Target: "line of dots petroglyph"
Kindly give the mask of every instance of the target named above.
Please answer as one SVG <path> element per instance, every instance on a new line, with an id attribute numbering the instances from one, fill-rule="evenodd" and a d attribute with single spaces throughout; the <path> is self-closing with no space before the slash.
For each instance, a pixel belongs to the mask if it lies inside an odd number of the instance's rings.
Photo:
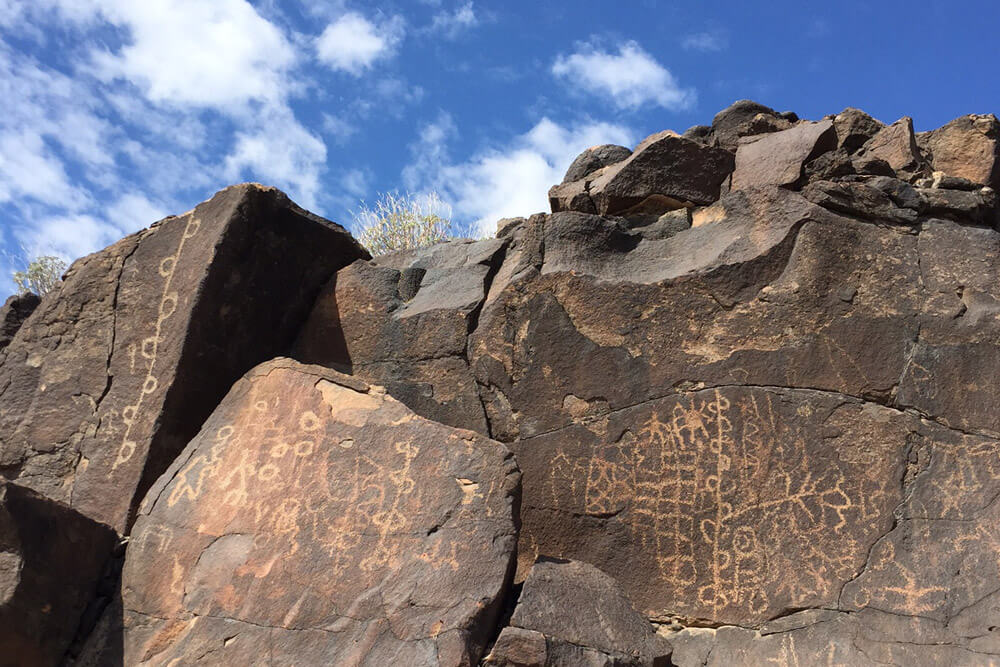
<path id="1" fill-rule="evenodd" d="M 159 387 L 159 380 L 154 372 L 160 343 L 162 342 L 163 325 L 175 312 L 178 305 L 179 296 L 176 291 L 171 291 L 172 280 L 184 249 L 186 242 L 198 233 L 201 223 L 199 219 L 192 216 L 187 223 L 175 253 L 162 259 L 158 268 L 159 275 L 165 279 L 158 308 L 158 313 L 153 335 L 144 339 L 141 343 L 139 353 L 146 362 L 146 374 L 135 402 L 122 409 L 121 416 L 125 429 L 117 456 L 108 474 L 110 478 L 119 467 L 130 460 L 135 453 L 138 443 L 130 437 L 146 396 L 156 392 Z M 133 347 L 130 351 L 131 360 L 134 366 L 135 352 Z"/>

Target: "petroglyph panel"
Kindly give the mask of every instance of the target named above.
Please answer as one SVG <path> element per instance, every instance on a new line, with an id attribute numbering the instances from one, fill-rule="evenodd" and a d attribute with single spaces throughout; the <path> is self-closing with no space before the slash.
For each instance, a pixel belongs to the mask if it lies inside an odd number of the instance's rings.
<path id="1" fill-rule="evenodd" d="M 252 634 L 262 627 L 284 635 L 284 643 L 314 641 L 316 632 L 327 633 L 311 655 L 338 664 L 352 657 L 388 651 L 406 663 L 436 648 L 447 654 L 460 644 L 462 654 L 477 657 L 511 567 L 515 542 L 513 499 L 519 488 L 519 473 L 505 447 L 471 433 L 423 420 L 392 398 L 329 371 L 281 360 L 261 366 L 239 382 L 174 465 L 149 493 L 139 514 L 124 573 L 126 614 L 145 619 L 146 630 L 127 636 L 127 653 L 132 659 L 183 660 L 205 640 L 205 617 L 230 619 Z M 148 623 L 152 617 L 168 619 L 150 634 Z"/>
<path id="2" fill-rule="evenodd" d="M 0 364 L 0 469 L 9 477 L 124 533 L 140 496 L 186 444 L 234 381 L 254 365 L 288 347 L 322 283 L 340 266 L 367 255 L 340 226 L 302 212 L 277 190 L 251 185 L 230 187 L 182 216 L 168 218 L 74 264 L 61 287 L 19 333 Z"/>
<path id="3" fill-rule="evenodd" d="M 862 572 L 844 587 L 840 602 L 842 607 L 849 610 L 871 608 L 894 614 L 934 619 L 945 624 L 1000 590 L 1000 479 L 1000 443 L 987 438 L 962 434 L 929 425 L 911 453 L 913 477 L 896 526 L 875 544 Z M 983 630 L 1000 625 L 1000 607 L 994 604 L 975 615 Z"/>
<path id="4" fill-rule="evenodd" d="M 893 510 L 901 500 L 911 418 L 893 410 L 815 391 L 724 388 L 668 397 L 517 443 L 514 449 L 525 476 L 524 522 L 520 555 L 522 566 L 540 555 L 582 559 L 617 575 L 638 605 L 653 616 L 673 614 L 689 618 L 744 624 L 758 623 L 787 609 L 835 605 L 842 585 L 859 572 L 873 543 L 893 525 Z"/>

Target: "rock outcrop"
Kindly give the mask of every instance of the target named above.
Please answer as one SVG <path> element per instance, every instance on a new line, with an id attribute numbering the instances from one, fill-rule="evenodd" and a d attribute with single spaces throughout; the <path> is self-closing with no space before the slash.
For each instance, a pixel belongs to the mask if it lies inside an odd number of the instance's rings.
<path id="1" fill-rule="evenodd" d="M 29 293 L 9 297 L 0 309 L 0 351 L 7 347 L 24 322 L 34 311 L 41 301 L 37 294 Z"/>
<path id="2" fill-rule="evenodd" d="M 504 628 L 484 664 L 505 667 L 536 665 L 550 667 L 570 667 L 574 665 L 614 665 L 624 667 L 667 667 L 671 651 L 670 644 L 655 633 L 647 620 L 639 614 L 613 578 L 587 563 L 558 560 L 543 560 L 534 564 L 524 583 L 509 625 Z"/>
<path id="3" fill-rule="evenodd" d="M 0 473 L 123 533 L 138 500 L 183 448 L 234 381 L 255 364 L 274 356 L 290 345 L 322 284 L 339 268 L 368 254 L 339 226 L 299 209 L 277 190 L 251 185 L 231 187 L 181 217 L 170 217 L 72 265 L 58 291 L 49 295 L 23 326 L 0 358 Z"/>
<path id="4" fill-rule="evenodd" d="M 494 627 L 512 573 L 519 474 L 508 450 L 501 444 L 420 418 L 400 403 L 352 378 L 282 359 L 259 366 L 237 383 L 175 463 L 150 491 L 136 524 L 123 575 L 127 664 L 246 664 L 265 654 L 276 664 L 382 664 L 471 665 L 477 662 Z"/>
<path id="5" fill-rule="evenodd" d="M 1000 660 L 1000 386 L 1000 204 L 997 197 L 999 123 L 994 116 L 966 116 L 932 132 L 916 132 L 909 117 L 887 125 L 854 108 L 813 121 L 741 100 L 704 126 L 652 135 L 633 149 L 608 145 L 586 149 L 549 193 L 552 213 L 502 220 L 495 239 L 450 242 L 370 259 L 341 228 L 297 209 L 277 192 L 245 185 L 76 264 L 0 353 L 0 476 L 41 510 L 7 502 L 0 518 L 0 612 L 24 615 L 14 633 L 25 647 L 50 626 L 58 643 L 26 660 L 30 664 L 128 664 L 291 663 L 493 665 L 994 664 Z M 76 578 L 57 569 L 68 550 L 55 544 L 47 556 L 22 546 L 44 510 L 56 525 L 100 534 Z M 67 583 L 58 618 L 34 608 L 21 561 L 46 567 L 45 583 Z M 129 537 L 120 596 L 112 596 L 116 538 Z"/>
<path id="6" fill-rule="evenodd" d="M 0 481 L 0 648 L 0 666 L 59 664 L 75 636 L 88 607 L 97 596 L 98 588 L 118 539 L 115 531 L 80 514 L 74 510 L 15 483 Z"/>

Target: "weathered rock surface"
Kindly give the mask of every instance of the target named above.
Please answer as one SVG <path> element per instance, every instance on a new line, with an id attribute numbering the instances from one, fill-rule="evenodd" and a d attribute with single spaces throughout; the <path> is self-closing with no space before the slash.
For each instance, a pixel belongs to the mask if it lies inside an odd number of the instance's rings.
<path id="1" fill-rule="evenodd" d="M 326 365 L 386 387 L 389 393 L 423 415 L 446 424 L 486 432 L 485 414 L 466 355 L 466 338 L 474 327 L 493 274 L 498 270 L 508 240 L 492 239 L 477 242 L 455 241 L 419 251 L 404 251 L 377 258 L 370 262 L 358 261 L 340 272 L 322 291 L 297 343 L 295 356 L 302 362 Z"/>
<path id="2" fill-rule="evenodd" d="M 400 403 L 357 380 L 317 367 L 279 359 L 256 368 L 236 385 L 170 469 L 149 492 L 136 523 L 123 574 L 126 663 L 253 664 L 264 654 L 274 664 L 370 664 L 475 665 L 490 634 L 512 571 L 520 474 L 506 447 L 477 435 L 421 419 Z"/>
<path id="3" fill-rule="evenodd" d="M 170 217 L 72 265 L 58 293 L 48 296 L 6 349 L 0 364 L 0 474 L 71 506 L 87 516 L 124 532 L 137 500 L 183 448 L 234 381 L 254 364 L 274 356 L 291 343 L 321 285 L 339 268 L 367 254 L 341 227 L 301 210 L 275 189 L 243 184 L 227 189 L 183 216 Z"/>
<path id="4" fill-rule="evenodd" d="M 0 665 L 30 667 L 60 664 L 83 619 L 84 613 L 95 595 L 107 563 L 117 543 L 117 535 L 112 529 L 89 519 L 70 508 L 14 483 L 0 482 L 0 648 Z"/>
<path id="5" fill-rule="evenodd" d="M 688 130 L 683 136 L 697 140 L 707 145 L 726 149 L 735 153 L 741 138 L 783 130 L 790 128 L 798 119 L 792 114 L 781 114 L 766 106 L 750 100 L 740 100 L 716 114 L 710 127 L 697 126 Z"/>
<path id="6" fill-rule="evenodd" d="M 612 144 L 606 144 L 589 148 L 582 152 L 573 162 L 567 170 L 562 182 L 566 183 L 581 180 L 595 171 L 599 169 L 624 160 L 632 154 L 631 150 L 625 147 Z"/>
<path id="7" fill-rule="evenodd" d="M 792 128 L 742 141 L 737 150 L 731 188 L 735 190 L 768 185 L 789 186 L 796 184 L 802 178 L 804 165 L 814 158 L 836 147 L 837 135 L 832 121 L 826 120 L 815 123 L 803 123 Z"/>
<path id="8" fill-rule="evenodd" d="M 550 190 L 549 196 L 552 212 L 573 211 L 606 215 L 626 215 L 631 211 L 641 207 L 644 212 L 654 210 L 659 213 L 689 205 L 710 203 L 718 199 L 721 185 L 733 170 L 733 157 L 728 151 L 704 146 L 666 130 L 642 141 L 628 158 L 600 169 L 579 180 L 555 186 Z"/>
<path id="9" fill-rule="evenodd" d="M 943 171 L 950 176 L 964 178 L 976 183 L 990 186 L 1000 190 L 1000 122 L 994 114 L 984 115 L 969 115 L 961 117 L 936 130 L 918 134 L 915 141 L 929 156 L 935 170 Z"/>
<path id="10" fill-rule="evenodd" d="M 917 144 L 913 128 L 912 118 L 905 117 L 890 125 L 882 128 L 862 147 L 861 152 L 862 157 L 884 160 L 894 170 L 904 178 L 908 180 L 923 174 L 926 170 L 922 154 Z"/>
<path id="11" fill-rule="evenodd" d="M 648 620 L 638 613 L 614 579 L 593 566 L 582 562 L 542 559 L 534 564 L 524 584 L 509 625 L 501 633 L 485 664 L 502 666 L 533 665 L 540 667 L 569 667 L 575 665 L 669 666 L 670 644 L 656 634 Z"/>
<path id="12" fill-rule="evenodd" d="M 860 148 L 884 127 L 884 124 L 858 109 L 848 107 L 833 118 L 833 122 L 837 137 L 837 149 L 841 149 L 850 154 L 855 152 Z"/>
<path id="13" fill-rule="evenodd" d="M 21 295 L 11 295 L 0 309 L 0 351 L 7 347 L 16 333 L 41 302 L 37 294 L 29 293 Z"/>

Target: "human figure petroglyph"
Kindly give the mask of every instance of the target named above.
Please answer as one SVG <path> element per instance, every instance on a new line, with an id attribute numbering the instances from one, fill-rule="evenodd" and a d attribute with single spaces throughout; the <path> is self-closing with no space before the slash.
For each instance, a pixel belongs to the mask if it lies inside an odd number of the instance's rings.
<path id="1" fill-rule="evenodd" d="M 716 616 L 732 606 L 763 614 L 776 590 L 785 599 L 801 600 L 810 592 L 836 590 L 835 582 L 844 582 L 856 573 L 855 551 L 867 551 L 858 544 L 854 527 L 873 528 L 879 516 L 881 492 L 874 479 L 870 489 L 848 485 L 848 466 L 866 467 L 848 457 L 815 460 L 809 446 L 809 435 L 801 425 L 780 419 L 771 394 L 752 394 L 731 400 L 721 389 L 687 396 L 651 411 L 634 434 L 627 429 L 616 442 L 596 447 L 589 459 L 558 450 L 552 455 L 550 470 L 551 508 L 571 511 L 578 502 L 590 516 L 621 521 L 629 527 L 633 542 L 656 561 L 661 577 L 672 589 L 693 590 L 702 614 Z M 831 535 L 844 540 L 848 547 L 834 555 L 812 546 L 810 540 Z M 795 562 L 773 542 L 791 533 L 797 541 Z M 779 578 L 775 572 L 793 567 L 798 576 Z"/>
<path id="2" fill-rule="evenodd" d="M 337 571 L 356 566 L 364 572 L 373 572 L 397 559 L 394 540 L 409 527 L 408 499 L 419 494 L 411 470 L 421 446 L 407 440 L 394 442 L 390 461 L 377 461 L 355 446 L 354 438 L 331 438 L 330 446 L 319 445 L 325 440 L 324 423 L 313 410 L 293 411 L 291 421 L 284 411 L 271 408 L 277 399 L 249 401 L 251 408 L 237 424 L 225 424 L 215 429 L 208 452 L 194 456 L 178 472 L 166 499 L 169 508 L 213 493 L 230 512 L 247 512 L 254 525 L 255 547 L 265 549 L 281 548 L 281 559 L 292 558 L 307 542 L 331 558 Z M 275 495 L 290 487 L 297 489 L 295 499 Z M 330 517 L 329 506 L 351 508 L 336 517 Z M 440 561 L 441 567 L 451 567 L 447 558 Z M 263 441 L 262 447 L 248 444 Z"/>

